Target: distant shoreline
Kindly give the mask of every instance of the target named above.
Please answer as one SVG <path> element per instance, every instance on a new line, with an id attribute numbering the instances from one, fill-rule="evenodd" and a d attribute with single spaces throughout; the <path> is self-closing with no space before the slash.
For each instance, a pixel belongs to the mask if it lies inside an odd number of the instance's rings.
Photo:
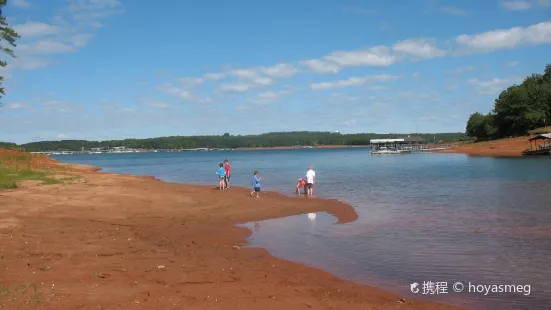
<path id="1" fill-rule="evenodd" d="M 347 148 L 362 148 L 369 147 L 369 145 L 321 145 L 317 146 L 308 147 L 298 146 L 288 146 L 266 147 L 252 147 L 236 148 L 233 150 L 275 150 L 296 149 L 306 149 L 310 148 L 319 149 L 326 149 Z"/>

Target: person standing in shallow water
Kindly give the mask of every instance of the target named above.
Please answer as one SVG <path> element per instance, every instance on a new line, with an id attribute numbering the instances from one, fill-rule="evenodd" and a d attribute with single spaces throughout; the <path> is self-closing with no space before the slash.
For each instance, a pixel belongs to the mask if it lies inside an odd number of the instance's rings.
<path id="1" fill-rule="evenodd" d="M 260 183 L 259 183 L 262 178 L 260 177 L 258 171 L 254 171 L 253 177 L 252 180 L 252 186 L 253 190 L 250 194 L 251 197 L 253 197 L 253 194 L 256 193 L 256 198 L 259 198 L 259 192 L 261 191 L 260 187 Z"/>
<path id="2" fill-rule="evenodd" d="M 224 164 L 222 163 L 219 164 L 219 170 L 218 168 L 217 173 L 219 180 L 219 186 L 220 190 L 224 190 L 225 182 L 225 173 Z"/>
<path id="3" fill-rule="evenodd" d="M 306 174 L 306 183 L 307 193 L 309 197 L 312 197 L 313 193 L 313 189 L 316 177 L 315 171 L 312 168 L 312 166 L 308 166 L 308 170 Z"/>
<path id="4" fill-rule="evenodd" d="M 224 160 L 225 168 L 225 188 L 228 189 L 229 189 L 230 182 L 231 170 L 231 166 L 228 160 L 226 159 Z"/>

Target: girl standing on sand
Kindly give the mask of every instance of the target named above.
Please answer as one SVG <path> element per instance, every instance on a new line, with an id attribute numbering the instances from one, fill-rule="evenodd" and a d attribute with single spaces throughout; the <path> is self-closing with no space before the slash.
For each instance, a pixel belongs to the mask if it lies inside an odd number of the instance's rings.
<path id="1" fill-rule="evenodd" d="M 225 173 L 224 164 L 222 163 L 219 164 L 219 169 L 217 170 L 217 174 L 219 178 L 219 184 L 220 190 L 224 190 L 225 184 Z"/>

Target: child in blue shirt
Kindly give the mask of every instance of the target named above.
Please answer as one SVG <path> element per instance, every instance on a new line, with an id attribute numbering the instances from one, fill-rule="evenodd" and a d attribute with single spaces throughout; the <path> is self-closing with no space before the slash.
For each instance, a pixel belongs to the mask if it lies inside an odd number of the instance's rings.
<path id="1" fill-rule="evenodd" d="M 258 176 L 258 171 L 254 171 L 253 177 L 252 180 L 252 186 L 253 190 L 250 194 L 251 197 L 253 197 L 253 194 L 256 193 L 256 198 L 259 198 L 260 187 L 260 183 L 259 182 L 262 178 Z"/>
<path id="2" fill-rule="evenodd" d="M 220 190 L 224 190 L 225 186 L 225 173 L 224 164 L 222 163 L 219 164 L 219 169 L 217 170 L 217 174 L 219 178 L 219 182 Z"/>

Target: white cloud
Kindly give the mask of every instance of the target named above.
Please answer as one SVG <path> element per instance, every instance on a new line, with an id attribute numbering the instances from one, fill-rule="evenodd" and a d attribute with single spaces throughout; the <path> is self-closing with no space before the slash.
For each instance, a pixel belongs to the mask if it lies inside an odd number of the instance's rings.
<path id="1" fill-rule="evenodd" d="M 179 89 L 181 88 L 176 87 L 171 84 L 165 84 L 158 87 L 158 90 L 174 95 L 184 100 L 189 99 L 192 97 L 192 93 L 190 91 Z"/>
<path id="2" fill-rule="evenodd" d="M 497 78 L 493 78 L 489 80 L 470 79 L 468 82 L 470 84 L 475 88 L 478 94 L 483 95 L 494 95 L 499 93 L 505 89 L 513 84 L 513 81 L 510 79 Z"/>
<path id="3" fill-rule="evenodd" d="M 423 122 L 428 121 L 426 122 L 431 121 L 431 122 L 439 120 L 439 117 L 433 116 L 423 116 L 418 118 L 419 121 L 425 121 Z"/>
<path id="4" fill-rule="evenodd" d="M 307 60 L 299 62 L 304 66 L 305 66 L 309 68 L 314 72 L 320 74 L 335 74 L 339 72 L 340 70 L 340 66 L 333 62 L 315 59 L 310 59 L 312 60 Z"/>
<path id="5" fill-rule="evenodd" d="M 31 4 L 25 0 L 14 0 L 10 1 L 12 6 L 16 8 L 25 9 L 31 7 Z"/>
<path id="6" fill-rule="evenodd" d="M 164 103 L 158 102 L 151 102 L 147 104 L 148 106 L 159 109 L 165 109 L 171 106 L 169 105 Z"/>
<path id="7" fill-rule="evenodd" d="M 348 120 L 343 123 L 345 126 L 352 127 L 356 125 L 356 121 L 354 120 Z"/>
<path id="8" fill-rule="evenodd" d="M 461 74 L 467 72 L 469 72 L 477 69 L 476 68 L 475 66 L 463 66 L 465 67 L 461 67 L 451 70 L 449 70 L 448 73 L 455 74 Z"/>
<path id="9" fill-rule="evenodd" d="M 29 55 L 38 54 L 52 54 L 72 52 L 76 51 L 75 47 L 65 43 L 57 41 L 49 40 L 40 40 L 30 44 L 19 44 L 16 49 L 16 51 Z"/>
<path id="10" fill-rule="evenodd" d="M 389 66 L 396 62 L 397 58 L 391 54 L 391 50 L 385 46 L 376 46 L 366 50 L 358 51 L 336 51 L 326 56 L 325 59 L 335 63 L 341 67 L 354 66 L 363 66 L 384 67 Z"/>
<path id="11" fill-rule="evenodd" d="M 424 59 L 428 59 L 440 57 L 445 56 L 445 51 L 439 49 L 431 44 L 430 40 L 416 39 L 408 39 L 403 41 L 398 42 L 393 45 L 392 48 L 395 52 L 403 54 L 407 57 L 408 56 L 412 56 L 413 58 Z"/>
<path id="12" fill-rule="evenodd" d="M 259 104 L 266 104 L 275 102 L 282 98 L 284 96 L 289 94 L 293 92 L 293 90 L 281 90 L 283 91 L 279 91 L 273 92 L 274 91 L 264 92 L 259 94 L 252 98 L 248 99 L 249 102 Z"/>
<path id="13" fill-rule="evenodd" d="M 185 86 L 183 87 L 194 87 L 200 85 L 205 82 L 205 80 L 201 78 L 188 77 L 184 77 L 179 79 L 180 83 L 181 83 Z"/>
<path id="14" fill-rule="evenodd" d="M 49 35 L 57 34 L 61 32 L 63 28 L 56 26 L 40 22 L 27 22 L 23 24 L 15 25 L 14 24 L 13 28 L 20 36 L 25 37 L 29 37 Z"/>
<path id="15" fill-rule="evenodd" d="M 510 67 L 515 67 L 519 65 L 521 63 L 517 61 L 511 61 L 506 64 L 506 65 Z"/>
<path id="16" fill-rule="evenodd" d="M 227 92 L 245 92 L 252 88 L 254 86 L 250 84 L 240 83 L 236 83 L 234 84 L 223 84 L 218 88 L 222 91 Z"/>
<path id="17" fill-rule="evenodd" d="M 313 83 L 309 86 L 313 90 L 323 90 L 335 88 L 342 88 L 352 86 L 357 86 L 370 83 L 379 82 L 385 82 L 392 81 L 396 80 L 400 78 L 400 76 L 390 75 L 373 75 L 375 76 L 353 77 L 348 78 L 350 79 L 336 81 L 332 82 Z"/>
<path id="18" fill-rule="evenodd" d="M 501 1 L 500 3 L 502 7 L 503 7 L 509 10 L 527 10 L 531 8 L 532 8 L 533 5 L 534 4 L 528 1 Z"/>
<path id="19" fill-rule="evenodd" d="M 207 80 L 211 80 L 216 81 L 214 80 L 219 80 L 225 77 L 225 75 L 221 73 L 208 73 L 203 76 L 203 79 Z"/>
<path id="20" fill-rule="evenodd" d="M 389 88 L 385 86 L 377 85 L 373 86 L 372 87 L 371 85 L 370 90 L 379 91 L 388 90 Z"/>
<path id="21" fill-rule="evenodd" d="M 271 77 L 276 78 L 280 78 L 289 77 L 294 75 L 298 73 L 299 71 L 297 68 L 290 64 L 286 64 L 282 63 L 284 64 L 278 64 L 274 66 L 270 67 L 262 67 L 261 70 L 263 73 Z"/>
<path id="22" fill-rule="evenodd" d="M 5 106 L 9 109 L 13 109 L 15 110 L 19 109 L 23 109 L 27 107 L 27 105 L 23 103 L 12 103 Z"/>
<path id="23" fill-rule="evenodd" d="M 443 12 L 451 15 L 462 16 L 467 16 L 468 14 L 467 12 L 463 10 L 456 7 L 450 6 L 445 6 L 441 8 L 442 13 Z"/>
<path id="24" fill-rule="evenodd" d="M 61 133 L 60 133 L 56 135 L 56 138 L 59 139 L 63 139 L 67 136 L 65 134 Z"/>
<path id="25" fill-rule="evenodd" d="M 115 9 L 120 13 L 122 6 L 119 0 L 67 0 L 69 6 L 57 11 L 56 15 L 52 17 L 52 23 L 47 23 L 43 21 L 30 21 L 14 26 L 14 28 L 21 36 L 15 51 L 18 57 L 10 62 L 11 69 L 25 69 L 29 70 L 42 68 L 54 63 L 48 55 L 71 52 L 75 52 L 80 48 L 85 47 L 94 35 L 89 32 L 101 26 L 100 20 L 117 12 L 112 11 Z"/>
<path id="26" fill-rule="evenodd" d="M 367 9 L 359 7 L 345 7 L 343 10 L 344 12 L 349 13 L 364 15 L 367 15 L 372 14 L 378 12 L 375 10 L 371 9 Z"/>
<path id="27" fill-rule="evenodd" d="M 514 48 L 523 45 L 534 45 L 547 44 L 551 43 L 551 22 L 543 22 L 525 28 L 519 27 L 490 31 L 474 35 L 461 35 L 456 38 L 456 41 L 459 46 L 473 52 L 488 52 L 497 50 Z"/>

